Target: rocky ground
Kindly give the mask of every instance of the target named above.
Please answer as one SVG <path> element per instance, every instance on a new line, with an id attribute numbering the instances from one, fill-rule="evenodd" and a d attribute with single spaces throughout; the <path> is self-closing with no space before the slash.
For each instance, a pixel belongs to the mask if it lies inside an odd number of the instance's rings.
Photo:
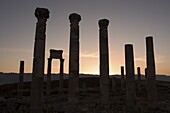
<path id="1" fill-rule="evenodd" d="M 146 88 L 145 81 L 141 81 L 141 87 L 140 91 L 137 87 L 137 80 L 136 82 L 136 103 L 134 107 L 136 111 L 134 112 L 137 113 L 170 113 L 170 82 L 167 82 L 157 81 L 157 102 L 153 104 L 155 105 L 149 106 L 147 104 L 147 92 Z M 29 113 L 30 99 L 30 92 L 31 86 L 30 82 L 25 82 L 24 85 L 23 99 L 17 99 L 17 84 L 11 84 L 1 85 L 0 88 L 0 113 Z M 102 106 L 101 107 L 100 103 L 99 82 L 99 78 L 97 77 L 92 77 L 88 78 L 80 78 L 80 88 L 79 105 L 80 113 L 100 113 Z M 45 95 L 45 84 L 47 83 L 44 83 L 44 113 L 69 113 L 67 110 L 67 100 L 68 90 L 67 92 L 68 84 L 68 79 L 64 80 L 64 92 L 63 94 L 59 94 L 58 88 L 59 84 L 59 80 L 53 81 L 52 82 L 52 91 L 50 96 Z M 121 89 L 120 79 L 114 77 L 115 81 L 115 86 L 116 87 L 112 88 L 112 81 L 110 78 L 110 102 L 108 106 L 107 104 L 108 109 L 104 112 L 107 113 L 125 113 L 125 101 L 126 91 Z M 86 86 L 84 84 L 85 82 Z"/>

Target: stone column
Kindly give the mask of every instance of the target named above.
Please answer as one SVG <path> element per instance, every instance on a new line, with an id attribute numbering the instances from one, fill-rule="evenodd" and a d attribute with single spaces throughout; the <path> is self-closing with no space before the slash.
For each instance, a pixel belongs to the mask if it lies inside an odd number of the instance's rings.
<path id="1" fill-rule="evenodd" d="M 23 84 L 24 70 L 24 61 L 20 61 L 20 67 L 19 76 L 18 89 L 18 98 L 22 98 L 23 90 Z"/>
<path id="2" fill-rule="evenodd" d="M 147 68 L 145 68 L 145 81 L 147 78 Z"/>
<path id="3" fill-rule="evenodd" d="M 47 76 L 46 89 L 46 94 L 49 95 L 50 95 L 51 91 L 51 70 L 52 62 L 52 58 L 48 58 L 48 65 L 47 72 Z"/>
<path id="4" fill-rule="evenodd" d="M 137 72 L 138 84 L 138 90 L 141 90 L 141 76 L 140 67 L 137 67 Z"/>
<path id="5" fill-rule="evenodd" d="M 46 34 L 45 36 L 46 28 L 46 22 L 49 17 L 49 10 L 44 8 L 36 8 L 35 13 L 35 17 L 36 17 L 38 21 L 36 25 L 36 31 L 35 38 L 34 49 L 33 66 L 32 81 L 31 96 L 31 100 L 30 113 L 43 113 L 43 84 L 44 70 L 45 52 L 45 40 Z"/>
<path id="6" fill-rule="evenodd" d="M 100 86 L 101 100 L 101 104 L 103 105 L 107 105 L 109 102 L 109 58 L 108 43 L 108 32 L 107 27 L 108 29 L 109 20 L 105 19 L 101 19 L 101 21 L 100 19 L 98 23 L 99 25 L 99 38 L 100 54 Z"/>
<path id="7" fill-rule="evenodd" d="M 126 44 L 125 47 L 125 59 L 126 75 L 126 113 L 132 113 L 136 112 L 134 111 L 135 105 L 134 107 L 135 103 L 135 87 L 134 72 L 134 60 L 133 49 L 133 45 L 131 44 Z"/>
<path id="8" fill-rule="evenodd" d="M 153 38 L 152 36 L 148 36 L 147 38 L 146 36 L 146 50 L 147 66 L 147 85 L 148 89 L 147 87 L 148 91 L 148 104 L 150 104 L 150 105 L 156 102 L 157 94 L 156 81 L 156 77 L 155 64 L 154 51 L 153 42 Z"/>
<path id="9" fill-rule="evenodd" d="M 70 42 L 69 59 L 69 84 L 68 88 L 69 86 L 68 99 L 68 109 L 69 113 L 78 113 L 79 111 L 79 106 L 78 108 L 79 100 L 79 23 L 81 19 L 81 16 L 75 13 L 69 15 L 69 19 L 71 24 L 70 25 Z"/>
<path id="10" fill-rule="evenodd" d="M 125 86 L 124 73 L 124 66 L 121 66 L 121 88 L 123 92 L 125 88 Z"/>
<path id="11" fill-rule="evenodd" d="M 59 86 L 60 94 L 64 93 L 63 92 L 63 88 L 64 82 L 63 73 L 64 63 L 64 59 L 60 59 L 60 75 Z"/>

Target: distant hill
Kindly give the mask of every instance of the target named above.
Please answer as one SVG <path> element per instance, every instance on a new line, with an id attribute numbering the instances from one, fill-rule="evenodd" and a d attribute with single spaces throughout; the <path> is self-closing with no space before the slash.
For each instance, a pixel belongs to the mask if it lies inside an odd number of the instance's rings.
<path id="1" fill-rule="evenodd" d="M 17 83 L 18 81 L 18 73 L 2 73 L 1 71 L 0 76 L 0 85 L 5 84 Z M 156 80 L 163 81 L 165 81 L 170 82 L 170 76 L 164 75 L 157 75 L 156 78 Z M 30 82 L 32 79 L 31 73 L 25 73 L 24 76 L 24 81 L 26 82 Z M 89 77 L 99 76 L 100 75 L 88 74 L 80 74 L 80 78 Z M 59 74 L 52 74 L 52 80 L 58 80 L 59 78 Z M 69 78 L 68 74 L 64 74 L 64 79 L 68 79 Z M 115 77 L 117 78 L 120 78 L 120 75 L 110 75 Z M 142 74 L 141 78 L 144 80 L 145 78 Z M 44 78 L 44 81 L 46 81 L 46 75 Z M 134 77 L 137 78 L 137 76 Z"/>

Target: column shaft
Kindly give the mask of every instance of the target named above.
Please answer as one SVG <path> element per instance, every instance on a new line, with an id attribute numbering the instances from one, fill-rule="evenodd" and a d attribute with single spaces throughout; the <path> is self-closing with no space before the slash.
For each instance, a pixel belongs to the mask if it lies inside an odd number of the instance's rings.
<path id="1" fill-rule="evenodd" d="M 49 17 L 49 13 L 48 9 L 42 8 L 36 8 L 35 13 L 35 15 L 38 21 L 36 25 L 36 29 L 35 40 L 34 49 L 33 66 L 32 81 L 31 96 L 31 100 L 30 113 L 43 113 L 43 84 L 44 70 L 45 52 L 45 40 L 46 34 L 45 36 L 46 28 L 46 22 Z"/>
<path id="2" fill-rule="evenodd" d="M 73 13 L 74 14 L 70 14 L 69 19 L 71 24 L 70 25 L 70 42 L 69 59 L 69 84 L 68 101 L 68 107 L 69 113 L 78 113 L 79 111 L 79 106 L 78 108 L 79 100 L 79 23 L 81 19 L 80 15 Z"/>
<path id="3" fill-rule="evenodd" d="M 126 74 L 126 113 L 132 113 L 134 112 L 135 98 L 135 88 L 134 73 L 134 62 L 133 49 L 133 45 L 131 44 L 126 44 L 125 47 L 125 58 Z"/>
<path id="4" fill-rule="evenodd" d="M 64 93 L 63 92 L 64 78 L 63 77 L 64 63 L 64 59 L 60 59 L 60 77 L 59 84 L 60 94 Z"/>
<path id="5" fill-rule="evenodd" d="M 146 37 L 146 50 L 147 66 L 147 81 L 148 97 L 148 104 L 152 104 L 156 102 L 157 93 L 156 82 L 156 78 L 155 63 L 154 52 L 153 41 L 153 37 L 149 36 L 150 37 Z"/>
<path id="6" fill-rule="evenodd" d="M 101 104 L 106 104 L 106 106 L 109 102 L 109 58 L 108 43 L 108 32 L 107 28 L 109 23 L 109 20 L 105 19 L 101 19 L 103 20 L 99 20 L 99 38 L 100 54 L 100 86 L 101 100 Z"/>
<path id="7" fill-rule="evenodd" d="M 141 87 L 141 76 L 140 67 L 137 67 L 137 72 L 138 84 L 138 88 L 140 91 Z"/>
<path id="8" fill-rule="evenodd" d="M 23 90 L 23 85 L 24 71 L 24 61 L 20 61 L 20 67 L 19 76 L 18 89 L 18 97 L 21 98 L 22 98 Z"/>
<path id="9" fill-rule="evenodd" d="M 145 80 L 147 80 L 147 68 L 145 68 Z"/>
<path id="10" fill-rule="evenodd" d="M 50 95 L 51 91 L 51 70 L 52 62 L 52 58 L 48 58 L 48 65 L 47 72 L 47 76 L 46 89 L 46 94 L 49 95 Z"/>
<path id="11" fill-rule="evenodd" d="M 125 86 L 124 73 L 124 66 L 121 66 L 121 88 L 123 92 Z"/>

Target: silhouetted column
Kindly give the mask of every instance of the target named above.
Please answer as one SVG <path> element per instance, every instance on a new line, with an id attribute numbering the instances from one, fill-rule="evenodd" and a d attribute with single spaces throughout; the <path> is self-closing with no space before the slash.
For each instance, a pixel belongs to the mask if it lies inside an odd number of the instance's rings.
<path id="1" fill-rule="evenodd" d="M 69 113 L 76 113 L 80 111 L 78 111 L 79 107 L 78 108 L 79 100 L 79 23 L 81 19 L 81 16 L 75 13 L 69 15 L 69 19 L 71 24 L 70 25 L 70 42 L 69 59 L 69 84 L 68 101 L 68 109 Z"/>
<path id="2" fill-rule="evenodd" d="M 152 104 L 156 102 L 157 92 L 156 84 L 156 80 L 154 79 L 156 79 L 155 64 L 154 51 L 153 42 L 153 38 L 152 36 L 148 36 L 147 38 L 146 36 L 146 50 L 147 66 L 147 79 L 148 95 L 148 104 Z"/>
<path id="3" fill-rule="evenodd" d="M 109 98 L 109 58 L 108 43 L 108 32 L 107 27 L 108 29 L 109 20 L 105 19 L 100 19 L 98 25 L 99 23 L 99 38 L 100 54 L 100 86 L 101 100 L 101 104 L 108 104 Z"/>
<path id="4" fill-rule="evenodd" d="M 36 17 L 38 21 L 36 25 L 36 31 L 35 38 L 34 49 L 33 66 L 32 81 L 31 96 L 31 100 L 30 113 L 43 113 L 43 84 L 44 70 L 45 52 L 45 40 L 46 34 L 45 36 L 46 28 L 46 22 L 49 17 L 49 10 L 44 8 L 36 8 L 35 13 L 35 17 Z"/>
<path id="5" fill-rule="evenodd" d="M 124 90 L 125 86 L 124 73 L 124 66 L 121 66 L 121 89 Z"/>
<path id="6" fill-rule="evenodd" d="M 145 68 L 145 80 L 147 80 L 147 68 Z"/>
<path id="7" fill-rule="evenodd" d="M 138 88 L 140 91 L 141 87 L 141 78 L 140 67 L 137 67 L 137 72 L 138 84 Z"/>
<path id="8" fill-rule="evenodd" d="M 63 75 L 64 61 L 64 59 L 60 59 L 60 77 L 59 84 L 60 94 L 64 93 L 63 92 L 63 84 L 64 86 L 63 82 L 64 83 L 63 79 L 64 81 Z"/>
<path id="9" fill-rule="evenodd" d="M 18 89 L 18 98 L 22 98 L 23 90 L 23 84 L 24 70 L 24 61 L 20 61 L 20 67 L 19 76 Z"/>
<path id="10" fill-rule="evenodd" d="M 125 58 L 126 74 L 126 113 L 134 113 L 135 97 L 135 88 L 134 73 L 134 60 L 133 49 L 133 45 L 131 44 L 126 44 L 125 47 Z"/>
<path id="11" fill-rule="evenodd" d="M 52 58 L 48 58 L 48 65 L 47 72 L 47 76 L 46 89 L 46 94 L 49 95 L 50 95 L 51 91 L 51 70 L 52 62 Z"/>

